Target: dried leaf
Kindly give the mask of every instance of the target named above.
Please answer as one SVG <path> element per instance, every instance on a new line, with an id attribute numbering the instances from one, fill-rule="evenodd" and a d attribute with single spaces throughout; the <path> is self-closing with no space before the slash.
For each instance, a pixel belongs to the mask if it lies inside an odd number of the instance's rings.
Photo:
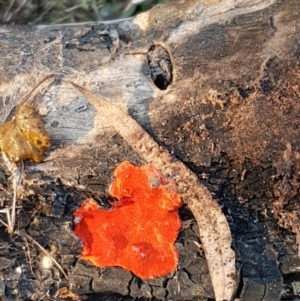
<path id="1" fill-rule="evenodd" d="M 66 287 L 61 287 L 58 291 L 57 298 L 62 299 L 69 299 L 74 301 L 78 301 L 86 299 L 86 297 L 84 296 L 79 296 L 71 291 Z"/>
<path id="2" fill-rule="evenodd" d="M 98 96 L 78 85 L 70 82 L 97 110 L 101 114 L 107 118 L 107 119 L 115 129 L 147 163 L 150 163 L 164 174 L 168 174 L 175 181 L 178 191 L 193 213 L 197 221 L 201 239 L 204 249 L 214 290 L 216 301 L 231 300 L 233 294 L 236 287 L 235 274 L 236 276 L 235 263 L 235 254 L 231 247 L 232 240 L 230 230 L 226 218 L 218 205 L 213 199 L 211 194 L 207 188 L 199 182 L 198 177 L 180 161 L 174 157 L 166 150 L 160 147 L 146 131 L 133 119 L 128 114 L 106 100 Z"/>
<path id="3" fill-rule="evenodd" d="M 21 160 L 30 159 L 34 160 L 36 162 L 41 162 L 43 154 L 50 147 L 50 138 L 45 130 L 43 121 L 41 116 L 37 111 L 34 104 L 28 104 L 27 102 L 33 91 L 52 75 L 50 75 L 43 79 L 25 98 L 17 110 L 14 119 L 5 123 L 0 126 L 0 150 L 4 152 L 13 162 L 17 162 Z"/>

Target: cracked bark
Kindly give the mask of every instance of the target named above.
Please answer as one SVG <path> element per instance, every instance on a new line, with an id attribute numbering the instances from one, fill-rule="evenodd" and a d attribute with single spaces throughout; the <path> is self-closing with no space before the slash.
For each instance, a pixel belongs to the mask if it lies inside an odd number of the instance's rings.
<path id="1" fill-rule="evenodd" d="M 277 300 L 297 297 L 294 283 L 300 280 L 298 251 L 295 236 L 298 221 L 294 213 L 298 210 L 299 170 L 299 119 L 300 3 L 294 0 L 278 1 L 208 1 L 193 1 L 169 2 L 135 18 L 101 24 L 41 26 L 27 28 L 2 27 L 0 34 L 1 69 L 0 74 L 0 121 L 4 122 L 25 94 L 44 76 L 53 73 L 82 85 L 127 110 L 155 140 L 191 168 L 214 195 L 226 215 L 232 232 L 240 280 L 237 296 L 242 300 Z M 33 194 L 25 198 L 19 213 L 18 225 L 45 247 L 55 243 L 59 247 L 56 256 L 71 279 L 70 283 L 60 278 L 56 270 L 45 271 L 40 268 L 40 252 L 29 243 L 34 275 L 31 275 L 22 242 L 2 231 L 0 237 L 0 277 L 5 281 L 0 286 L 0 296 L 5 299 L 39 299 L 45 292 L 54 297 L 59 286 L 66 286 L 78 294 L 87 294 L 90 300 L 108 292 L 122 294 L 117 298 L 136 298 L 150 294 L 158 299 L 180 300 L 198 298 L 205 300 L 213 297 L 204 256 L 194 244 L 199 239 L 194 218 L 185 208 L 181 213 L 186 225 L 176 243 L 181 255 L 178 269 L 174 274 L 155 282 L 143 282 L 124 271 L 99 270 L 78 259 L 81 248 L 80 242 L 72 233 L 72 213 L 86 196 L 91 195 L 104 202 L 114 167 L 125 159 L 137 164 L 144 163 L 93 107 L 70 86 L 55 84 L 40 97 L 39 108 L 53 143 L 42 164 L 26 163 L 27 187 Z M 166 61 L 149 66 L 147 54 L 155 46 L 162 46 L 169 55 L 172 66 L 172 80 L 167 89 L 161 90 L 152 82 L 151 71 L 167 75 Z M 291 147 L 291 155 L 288 161 L 284 154 L 289 143 Z M 6 177 L 1 166 L 1 182 L 5 187 Z M 195 267 L 199 266 L 198 274 L 186 274 Z M 15 270 L 18 265 L 22 267 L 23 274 L 18 275 Z M 132 283 L 138 283 L 134 295 L 130 288 Z M 9 205 L 9 195 L 3 199 Z M 294 216 L 293 220 L 283 217 Z"/>

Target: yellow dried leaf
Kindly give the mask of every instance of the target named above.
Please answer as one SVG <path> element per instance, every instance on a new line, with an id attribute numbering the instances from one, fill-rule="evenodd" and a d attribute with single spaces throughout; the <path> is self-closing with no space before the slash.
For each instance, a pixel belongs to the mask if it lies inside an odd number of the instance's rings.
<path id="1" fill-rule="evenodd" d="M 15 119 L 0 125 L 0 150 L 7 154 L 7 155 L 14 163 L 20 160 L 31 159 L 36 162 L 40 162 L 44 153 L 50 146 L 50 139 L 44 127 L 43 120 L 32 104 L 23 104 L 18 109 L 15 116 Z"/>
<path id="2" fill-rule="evenodd" d="M 29 94 L 17 109 L 14 119 L 5 123 L 0 126 L 0 151 L 3 151 L 13 162 L 17 162 L 20 160 L 31 159 L 38 163 L 41 162 L 43 154 L 49 147 L 51 143 L 50 138 L 45 130 L 43 121 L 41 116 L 38 112 L 33 104 L 28 104 L 27 101 L 29 97 L 38 86 L 47 79 L 53 76 L 48 76 L 38 84 Z"/>

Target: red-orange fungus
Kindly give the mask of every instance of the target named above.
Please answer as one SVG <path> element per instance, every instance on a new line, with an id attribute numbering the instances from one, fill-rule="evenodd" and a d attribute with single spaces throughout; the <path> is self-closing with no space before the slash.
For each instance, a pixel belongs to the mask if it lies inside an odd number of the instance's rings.
<path id="1" fill-rule="evenodd" d="M 119 199 L 112 203 L 114 209 L 109 211 L 99 209 L 97 203 L 92 199 L 88 199 L 74 212 L 75 234 L 81 238 L 84 244 L 81 257 L 92 262 L 99 267 L 119 266 L 129 270 L 141 278 L 148 279 L 164 276 L 176 268 L 178 261 L 179 255 L 174 245 L 176 238 L 181 227 L 181 221 L 177 210 L 182 204 L 182 198 L 177 192 L 173 181 L 165 177 L 150 164 L 139 167 L 133 165 L 126 160 L 118 166 L 114 173 L 115 179 L 112 184 L 110 190 L 111 195 Z"/>

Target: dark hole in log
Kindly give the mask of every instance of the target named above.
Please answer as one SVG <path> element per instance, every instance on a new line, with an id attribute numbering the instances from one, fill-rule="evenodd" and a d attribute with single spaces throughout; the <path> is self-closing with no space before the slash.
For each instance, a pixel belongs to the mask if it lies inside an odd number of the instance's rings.
<path id="1" fill-rule="evenodd" d="M 161 90 L 166 90 L 167 88 L 170 84 L 172 80 L 172 65 L 171 60 L 169 54 L 166 49 L 161 46 L 157 45 L 153 45 L 150 49 L 147 55 L 148 64 L 150 69 L 151 77 L 155 85 Z"/>

